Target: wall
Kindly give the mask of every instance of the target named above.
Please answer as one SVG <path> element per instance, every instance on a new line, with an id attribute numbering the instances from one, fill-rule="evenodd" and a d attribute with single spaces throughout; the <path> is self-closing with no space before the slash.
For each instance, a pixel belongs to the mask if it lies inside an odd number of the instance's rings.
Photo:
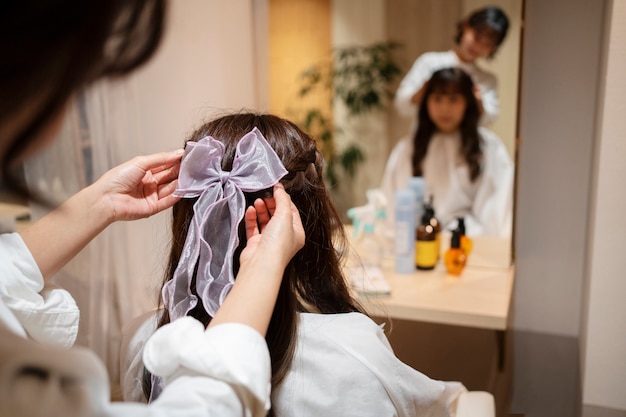
<path id="1" fill-rule="evenodd" d="M 579 332 L 587 233 L 586 228 L 590 195 L 590 179 L 603 14 L 603 2 L 580 0 L 526 0 L 521 88 L 520 133 L 521 142 L 519 150 L 515 222 L 516 278 L 514 297 L 514 325 L 516 329 L 578 337 Z"/>
<path id="2" fill-rule="evenodd" d="M 623 77 L 626 67 L 626 32 L 622 24 L 626 16 L 626 3 L 618 1 L 527 0 L 522 77 L 521 144 L 519 163 L 517 214 L 517 271 L 515 295 L 515 328 L 539 333 L 572 336 L 580 341 L 583 416 L 626 416 L 626 399 L 622 393 L 626 382 L 626 333 L 626 308 L 622 298 L 625 291 L 620 239 L 626 232 L 624 216 L 626 201 L 623 184 L 626 147 L 623 140 L 626 87 Z M 563 361 L 561 356 L 551 356 L 555 364 Z M 541 355 L 548 355 L 546 345 L 541 345 Z"/>
<path id="3" fill-rule="evenodd" d="M 331 46 L 330 33 L 330 0 L 268 0 L 269 38 L 269 108 L 271 112 L 293 120 L 298 120 L 297 114 L 293 113 L 295 109 L 306 106 L 320 108 L 326 115 L 330 116 L 330 92 L 311 93 L 304 100 L 299 97 L 298 92 L 301 86 L 300 79 L 301 73 L 312 65 L 327 61 L 330 57 Z"/>
<path id="4" fill-rule="evenodd" d="M 626 411 L 626 398 L 623 391 L 626 384 L 626 305 L 623 298 L 626 292 L 621 241 L 626 233 L 626 200 L 623 183 L 626 173 L 626 142 L 623 135 L 626 130 L 626 82 L 623 76 L 626 72 L 626 29 L 623 24 L 626 18 L 626 3 L 622 1 L 612 1 L 607 4 L 605 59 L 602 75 L 601 96 L 598 105 L 598 126 L 595 153 L 596 157 L 593 178 L 592 203 L 588 239 L 589 243 L 586 296 L 586 309 L 583 318 L 583 330 L 581 335 L 583 382 L 583 404 L 622 410 Z"/>

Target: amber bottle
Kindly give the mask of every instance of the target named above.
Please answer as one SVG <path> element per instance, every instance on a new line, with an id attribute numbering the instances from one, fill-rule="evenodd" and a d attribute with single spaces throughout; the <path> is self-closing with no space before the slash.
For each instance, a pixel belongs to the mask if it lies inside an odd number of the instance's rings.
<path id="1" fill-rule="evenodd" d="M 437 238 L 437 234 L 434 228 L 431 224 L 429 215 L 426 212 L 422 217 L 421 225 L 416 229 L 415 260 L 416 268 L 420 270 L 432 270 L 436 265 L 439 254 L 439 250 Z"/>
<path id="2" fill-rule="evenodd" d="M 433 203 L 433 197 L 431 194 L 429 203 L 424 203 L 424 216 L 428 216 L 428 222 L 433 228 L 435 235 L 436 244 L 437 248 L 437 259 L 439 259 L 441 251 L 441 225 L 435 214 Z"/>

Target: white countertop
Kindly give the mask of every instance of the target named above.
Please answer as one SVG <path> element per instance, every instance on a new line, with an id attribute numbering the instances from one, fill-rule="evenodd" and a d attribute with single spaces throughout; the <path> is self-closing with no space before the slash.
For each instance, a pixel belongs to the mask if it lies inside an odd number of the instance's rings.
<path id="1" fill-rule="evenodd" d="M 416 271 L 407 275 L 395 273 L 393 256 L 384 258 L 382 268 L 384 276 L 391 288 L 391 295 L 359 295 L 358 299 L 371 315 L 402 319 L 499 330 L 505 330 L 509 322 L 510 305 L 514 280 L 514 268 L 501 257 L 506 253 L 510 260 L 510 250 L 505 241 L 491 238 L 474 239 L 474 249 L 470 255 L 468 264 L 460 276 L 449 275 L 441 263 L 432 271 Z M 444 244 L 441 252 L 445 250 Z"/>
<path id="2" fill-rule="evenodd" d="M 392 268 L 384 268 L 383 273 L 391 288 L 391 294 L 386 296 L 359 295 L 359 299 L 370 315 L 389 316 L 393 318 L 501 330 L 506 330 L 508 323 L 511 296 L 514 279 L 514 266 L 505 269 L 491 268 L 467 267 L 459 277 L 448 275 L 440 263 L 433 271 L 417 271 L 409 276 L 394 273 Z"/>

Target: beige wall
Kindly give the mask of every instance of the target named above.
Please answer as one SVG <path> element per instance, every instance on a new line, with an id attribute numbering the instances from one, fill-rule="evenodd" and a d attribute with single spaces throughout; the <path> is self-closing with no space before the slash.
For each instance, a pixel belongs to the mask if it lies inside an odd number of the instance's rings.
<path id="1" fill-rule="evenodd" d="M 330 0 L 269 0 L 269 10 L 268 14 L 269 24 L 269 64 L 269 108 L 270 112 L 292 119 L 298 118 L 292 111 L 305 106 L 311 106 L 323 109 L 326 114 L 330 116 L 330 97 L 328 92 L 307 96 L 305 101 L 298 97 L 298 91 L 301 85 L 299 79 L 300 74 L 310 66 L 329 59 L 331 50 L 330 31 Z"/>
<path id="2" fill-rule="evenodd" d="M 607 7 L 605 42 L 605 60 L 601 78 L 600 97 L 598 105 L 598 126 L 595 147 L 595 165 L 592 175 L 592 204 L 589 217 L 588 262 L 585 291 L 585 308 L 583 312 L 581 339 L 581 349 L 583 381 L 583 404 L 626 411 L 626 397 L 623 392 L 626 385 L 626 316 L 624 265 L 621 250 L 623 238 L 626 234 L 626 194 L 623 184 L 626 173 L 626 142 L 623 137 L 626 130 L 626 81 L 623 76 L 626 72 L 626 27 L 622 24 L 626 19 L 626 3 L 622 1 L 611 1 Z"/>
<path id="3" fill-rule="evenodd" d="M 253 108 L 257 107 L 254 53 L 252 38 L 252 9 L 249 0 L 233 0 L 226 2 L 219 0 L 187 0 L 171 2 L 168 16 L 167 29 L 164 41 L 154 58 L 128 80 L 133 96 L 139 129 L 139 146 L 132 151 L 133 155 L 153 153 L 180 148 L 186 136 L 207 117 L 230 109 Z M 132 259 L 142 261 L 131 263 L 135 271 L 131 275 L 140 280 L 153 281 L 155 294 L 136 294 L 145 298 L 144 305 L 154 305 L 165 266 L 169 228 L 169 211 L 147 219 L 129 223 L 132 232 L 127 235 L 132 253 L 127 255 Z"/>

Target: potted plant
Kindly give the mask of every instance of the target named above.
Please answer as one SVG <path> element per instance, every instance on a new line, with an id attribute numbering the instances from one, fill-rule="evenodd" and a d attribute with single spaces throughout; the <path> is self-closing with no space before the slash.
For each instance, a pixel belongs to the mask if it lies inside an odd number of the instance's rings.
<path id="1" fill-rule="evenodd" d="M 332 108 L 334 103 L 339 103 L 346 108 L 346 118 L 352 118 L 378 111 L 385 110 L 393 94 L 389 86 L 403 72 L 393 58 L 393 51 L 401 45 L 394 42 L 382 42 L 369 45 L 334 48 L 328 61 L 315 64 L 303 71 L 300 76 L 301 86 L 297 97 L 301 99 L 315 91 L 324 90 L 329 91 L 330 102 L 328 108 Z M 320 147 L 326 162 L 326 180 L 331 188 L 336 188 L 342 177 L 354 178 L 358 168 L 365 160 L 366 156 L 355 138 L 347 138 L 346 145 L 339 150 L 335 140 L 338 135 L 344 134 L 341 123 L 334 123 L 330 114 L 326 114 L 320 107 L 310 106 L 291 111 L 296 114 L 294 119 L 305 131 L 321 142 Z"/>

